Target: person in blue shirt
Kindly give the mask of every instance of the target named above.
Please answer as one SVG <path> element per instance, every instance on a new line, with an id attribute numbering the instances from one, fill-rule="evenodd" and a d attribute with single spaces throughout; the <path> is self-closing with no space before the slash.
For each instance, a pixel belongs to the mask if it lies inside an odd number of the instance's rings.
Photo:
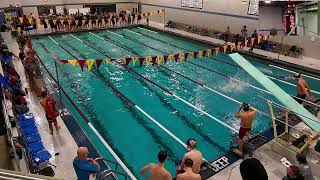
<path id="1" fill-rule="evenodd" d="M 74 160 L 73 163 L 74 169 L 77 175 L 78 179 L 79 180 L 89 180 L 90 174 L 94 174 L 99 172 L 100 167 L 98 163 L 94 159 L 90 158 L 88 158 L 88 148 L 86 147 L 79 147 L 79 149 L 77 151 L 77 156 Z"/>

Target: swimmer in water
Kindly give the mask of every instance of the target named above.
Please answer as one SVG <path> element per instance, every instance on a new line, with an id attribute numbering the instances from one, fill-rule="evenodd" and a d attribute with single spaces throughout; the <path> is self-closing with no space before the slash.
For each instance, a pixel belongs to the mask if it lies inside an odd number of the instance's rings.
<path id="1" fill-rule="evenodd" d="M 166 158 L 167 158 L 167 151 L 161 150 L 158 154 L 158 158 L 159 162 L 157 164 L 153 163 L 151 163 L 147 165 L 140 169 L 140 173 L 146 178 L 144 179 L 151 180 L 172 180 L 172 177 L 170 173 L 166 170 L 164 166 Z M 151 175 L 151 177 L 148 177 L 146 173 L 146 171 L 149 171 Z"/>
<path id="2" fill-rule="evenodd" d="M 237 118 L 239 118 L 241 122 L 241 126 L 239 130 L 238 141 L 239 148 L 234 150 L 234 152 L 242 156 L 243 152 L 243 139 L 245 136 L 249 136 L 253 123 L 257 110 L 250 106 L 249 105 L 248 103 L 244 102 L 239 108 L 237 112 L 236 112 L 234 116 Z M 244 111 L 241 111 L 242 110 Z"/>

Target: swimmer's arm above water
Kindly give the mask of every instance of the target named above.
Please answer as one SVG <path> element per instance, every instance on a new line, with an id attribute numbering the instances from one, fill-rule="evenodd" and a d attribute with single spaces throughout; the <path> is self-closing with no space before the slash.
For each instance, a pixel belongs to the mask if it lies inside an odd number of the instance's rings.
<path id="1" fill-rule="evenodd" d="M 140 173 L 146 178 L 144 179 L 151 180 L 151 178 L 147 176 L 146 171 L 150 169 L 150 164 L 147 165 L 140 169 Z"/>
<path id="2" fill-rule="evenodd" d="M 241 105 L 237 111 L 234 115 L 236 118 L 240 118 L 241 116 L 240 110 L 241 111 L 243 107 L 243 104 L 241 104 Z"/>

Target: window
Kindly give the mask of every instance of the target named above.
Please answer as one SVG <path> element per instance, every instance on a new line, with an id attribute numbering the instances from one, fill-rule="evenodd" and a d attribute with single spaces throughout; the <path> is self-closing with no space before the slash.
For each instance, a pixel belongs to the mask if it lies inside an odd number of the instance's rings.
<path id="1" fill-rule="evenodd" d="M 202 9 L 203 7 L 203 0 L 181 0 L 181 6 L 184 7 L 195 8 Z"/>

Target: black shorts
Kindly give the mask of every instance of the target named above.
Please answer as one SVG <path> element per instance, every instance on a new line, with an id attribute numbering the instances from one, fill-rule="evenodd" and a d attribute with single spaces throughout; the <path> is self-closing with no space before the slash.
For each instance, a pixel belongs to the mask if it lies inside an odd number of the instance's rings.
<path id="1" fill-rule="evenodd" d="M 293 97 L 300 105 L 306 97 L 306 94 L 302 95 L 298 95 L 295 97 Z"/>
<path id="2" fill-rule="evenodd" d="M 57 121 L 56 118 L 53 118 L 46 116 L 47 121 L 50 122 L 56 122 Z"/>

